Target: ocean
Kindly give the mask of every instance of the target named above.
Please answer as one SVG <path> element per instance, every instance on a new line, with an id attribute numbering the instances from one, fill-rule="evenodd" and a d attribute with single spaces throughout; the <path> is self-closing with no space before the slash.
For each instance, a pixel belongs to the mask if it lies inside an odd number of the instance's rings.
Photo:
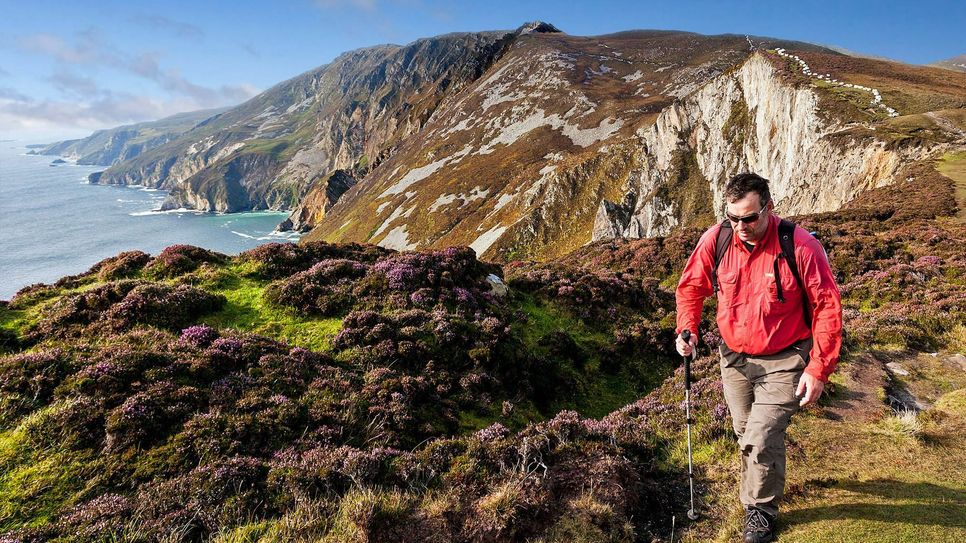
<path id="1" fill-rule="evenodd" d="M 191 244 L 227 254 L 235 254 L 271 241 L 296 241 L 298 233 L 273 233 L 274 227 L 288 215 L 283 212 L 256 212 L 221 215 L 191 212 L 157 212 L 167 192 L 149 188 L 90 185 L 86 180 L 90 173 L 105 169 L 99 166 L 82 166 L 70 163 L 51 165 L 57 157 L 26 155 L 28 149 L 20 142 L 0 141 L 0 299 L 8 300 L 22 287 L 39 282 L 50 283 L 64 276 L 83 272 L 96 262 L 124 251 L 137 249 L 153 255 L 173 244 Z"/>

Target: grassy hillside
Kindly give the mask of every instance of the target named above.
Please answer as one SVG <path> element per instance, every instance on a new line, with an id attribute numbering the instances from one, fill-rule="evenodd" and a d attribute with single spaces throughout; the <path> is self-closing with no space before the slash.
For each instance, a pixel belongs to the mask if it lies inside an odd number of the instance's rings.
<path id="1" fill-rule="evenodd" d="M 170 247 L 155 257 L 132 251 L 103 261 L 84 274 L 24 289 L 0 307 L 0 531 L 8 541 L 667 541 L 674 518 L 675 540 L 730 540 L 738 528 L 734 486 L 736 454 L 713 354 L 705 349 L 696 366 L 692 392 L 702 521 L 685 524 L 687 486 L 680 361 L 672 352 L 673 285 L 700 231 L 689 228 L 667 238 L 596 243 L 549 263 L 486 264 L 465 247 L 409 254 L 358 244 L 269 244 L 232 258 L 188 245 Z M 954 220 L 954 183 L 929 165 L 910 166 L 903 184 L 870 192 L 840 212 L 796 218 L 821 237 L 842 286 L 847 330 L 845 360 L 823 405 L 798 416 L 791 432 L 790 499 L 782 541 L 830 539 L 869 541 L 961 540 L 964 531 L 963 382 L 954 354 L 966 351 L 966 226 Z M 919 413 L 894 416 L 885 402 L 891 396 L 921 403 Z M 718 341 L 708 312 L 706 347 Z"/>

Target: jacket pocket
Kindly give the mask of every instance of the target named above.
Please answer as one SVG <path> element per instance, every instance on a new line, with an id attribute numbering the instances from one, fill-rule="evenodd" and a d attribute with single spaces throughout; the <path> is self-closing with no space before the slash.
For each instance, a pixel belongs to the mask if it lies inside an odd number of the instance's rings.
<path id="1" fill-rule="evenodd" d="M 737 272 L 731 271 L 725 272 L 719 271 L 718 281 L 719 287 L 719 303 L 728 306 L 732 305 L 736 293 L 738 276 Z"/>

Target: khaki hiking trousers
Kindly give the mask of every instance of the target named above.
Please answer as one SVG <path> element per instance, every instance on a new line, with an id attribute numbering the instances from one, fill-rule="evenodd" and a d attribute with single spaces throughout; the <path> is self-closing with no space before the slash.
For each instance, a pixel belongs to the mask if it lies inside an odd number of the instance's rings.
<path id="1" fill-rule="evenodd" d="M 778 514 L 778 504 L 784 494 L 786 464 L 785 447 L 786 430 L 792 416 L 799 408 L 799 398 L 794 395 L 807 361 L 813 340 L 808 337 L 776 355 L 756 356 L 733 352 L 722 342 L 719 348 L 721 373 L 724 393 L 733 421 L 741 456 L 740 500 L 745 507 L 754 506 L 774 516 Z"/>

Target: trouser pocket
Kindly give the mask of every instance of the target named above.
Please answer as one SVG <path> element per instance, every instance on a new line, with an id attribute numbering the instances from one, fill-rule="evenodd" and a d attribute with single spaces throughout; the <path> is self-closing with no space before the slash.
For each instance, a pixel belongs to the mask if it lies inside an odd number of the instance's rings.
<path id="1" fill-rule="evenodd" d="M 804 369 L 807 365 L 810 359 L 810 352 L 813 345 L 813 339 L 809 337 L 792 345 L 789 350 L 793 352 L 800 359 L 799 363 L 800 369 Z"/>

